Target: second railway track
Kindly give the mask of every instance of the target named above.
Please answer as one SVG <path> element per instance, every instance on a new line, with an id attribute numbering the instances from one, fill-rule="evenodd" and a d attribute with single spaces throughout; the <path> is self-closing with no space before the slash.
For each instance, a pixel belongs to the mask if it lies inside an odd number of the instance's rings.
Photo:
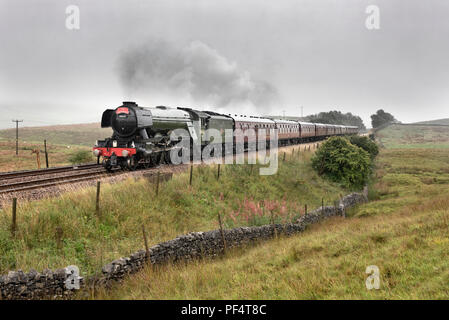
<path id="1" fill-rule="evenodd" d="M 69 166 L 49 168 L 44 169 L 30 170 L 17 171 L 9 172 L 0 172 L 0 181 L 4 181 L 8 179 L 13 179 L 26 177 L 35 176 L 45 175 L 59 173 L 68 172 L 72 172 L 86 170 L 93 168 L 101 168 L 101 165 L 94 163 L 90 163 L 88 164 L 84 164 L 76 166 Z"/>
<path id="2" fill-rule="evenodd" d="M 119 173 L 108 173 L 105 169 L 98 165 L 94 164 L 87 164 L 74 167 L 59 167 L 47 169 L 12 172 L 4 173 L 0 174 L 0 195 L 12 193 L 32 190 L 64 184 L 80 182 L 90 180 L 95 178 L 112 176 Z"/>

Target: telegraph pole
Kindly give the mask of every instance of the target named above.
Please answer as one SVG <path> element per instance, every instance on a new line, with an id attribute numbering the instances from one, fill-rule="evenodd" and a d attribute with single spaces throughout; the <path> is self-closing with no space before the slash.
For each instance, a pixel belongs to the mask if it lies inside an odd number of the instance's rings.
<path id="1" fill-rule="evenodd" d="M 23 120 L 13 120 L 11 121 L 16 123 L 16 155 L 18 155 L 18 124 L 19 122 L 23 122 Z"/>

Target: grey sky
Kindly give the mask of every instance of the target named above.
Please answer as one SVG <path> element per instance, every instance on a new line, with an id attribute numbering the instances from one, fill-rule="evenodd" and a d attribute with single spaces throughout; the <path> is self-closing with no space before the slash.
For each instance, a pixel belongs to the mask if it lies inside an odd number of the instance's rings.
<path id="1" fill-rule="evenodd" d="M 0 0 L 0 128 L 13 127 L 12 118 L 25 119 L 24 125 L 37 125 L 99 121 L 103 110 L 120 104 L 124 100 L 133 100 L 142 105 L 183 105 L 220 110 L 242 110 L 257 113 L 300 115 L 300 105 L 306 114 L 335 109 L 359 114 L 369 126 L 369 116 L 380 107 L 392 113 L 400 120 L 407 122 L 448 117 L 449 93 L 449 2 L 445 0 L 377 0 L 283 0 L 271 1 L 249 0 L 138 0 L 132 1 L 90 0 L 86 1 L 44 0 L 36 1 Z M 156 82 L 155 74 L 143 73 L 133 79 L 144 79 L 135 91 L 123 77 L 123 56 L 129 56 L 129 50 L 151 51 L 145 58 L 154 57 L 154 43 L 166 43 L 177 59 L 164 61 L 180 62 L 182 71 L 170 70 L 172 77 Z M 81 29 L 74 32 L 65 28 L 66 7 L 72 4 L 80 7 Z M 365 27 L 366 7 L 373 4 L 380 8 L 380 30 L 369 30 Z M 264 85 L 272 87 L 277 96 L 267 107 L 259 108 L 260 92 Z M 224 105 L 214 105 L 223 101 L 218 88 L 223 85 L 224 94 L 252 97 Z M 211 58 L 212 73 L 203 74 L 209 67 L 200 63 L 202 57 Z M 210 95 L 205 86 L 195 95 L 188 91 L 199 83 L 203 86 L 210 84 Z M 226 78 L 246 88 L 227 86 Z M 150 60 L 141 64 L 148 70 L 154 65 Z M 167 51 L 157 51 L 158 57 L 168 56 Z"/>

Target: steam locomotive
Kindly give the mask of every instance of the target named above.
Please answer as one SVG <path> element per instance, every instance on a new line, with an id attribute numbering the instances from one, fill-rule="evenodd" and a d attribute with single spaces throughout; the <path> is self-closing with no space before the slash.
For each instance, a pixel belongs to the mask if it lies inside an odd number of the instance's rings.
<path id="1" fill-rule="evenodd" d="M 175 148 L 178 141 L 170 139 L 170 134 L 177 129 L 184 129 L 188 134 L 192 145 L 198 146 L 202 149 L 213 141 L 208 135 L 208 129 L 215 129 L 222 133 L 227 131 L 238 132 L 244 137 L 244 149 L 251 143 L 246 132 L 252 129 L 256 133 L 263 128 L 269 134 L 270 129 L 277 129 L 278 137 L 278 144 L 281 146 L 305 142 L 321 140 L 331 136 L 354 134 L 358 134 L 358 127 L 352 126 L 334 125 L 303 122 L 234 114 L 222 114 L 210 111 L 203 111 L 180 107 L 172 108 L 163 106 L 151 107 L 142 107 L 133 102 L 123 102 L 123 104 L 115 109 L 108 109 L 102 113 L 101 128 L 111 127 L 113 131 L 112 137 L 97 142 L 93 149 L 93 153 L 98 159 L 102 158 L 102 164 L 109 171 L 118 168 L 129 170 L 134 170 L 140 167 L 147 168 L 157 164 L 170 162 L 170 152 Z M 268 134 L 266 138 L 268 145 L 270 138 Z M 225 148 L 224 143 L 219 147 Z M 233 139 L 239 138 L 234 135 Z"/>

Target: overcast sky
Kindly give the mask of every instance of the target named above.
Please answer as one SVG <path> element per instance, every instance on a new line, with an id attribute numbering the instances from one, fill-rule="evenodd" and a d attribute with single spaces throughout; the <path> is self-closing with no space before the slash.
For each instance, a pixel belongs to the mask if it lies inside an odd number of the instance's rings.
<path id="1" fill-rule="evenodd" d="M 249 0 L 129 0 L 125 1 L 97 0 L 80 1 L 50 0 L 31 1 L 13 0 L 0 0 L 0 128 L 13 127 L 12 118 L 24 119 L 23 125 L 98 122 L 104 109 L 118 106 L 124 100 L 133 100 L 142 105 L 186 106 L 232 112 L 237 110 L 251 113 L 301 115 L 300 105 L 304 107 L 304 115 L 335 109 L 360 115 L 369 127 L 369 116 L 382 107 L 404 123 L 449 117 L 449 0 L 367 0 L 281 0 L 271 1 Z M 66 29 L 66 7 L 74 4 L 80 8 L 80 30 Z M 377 5 L 380 11 L 380 30 L 370 30 L 364 25 L 368 15 L 365 11 L 368 5 Z"/>

